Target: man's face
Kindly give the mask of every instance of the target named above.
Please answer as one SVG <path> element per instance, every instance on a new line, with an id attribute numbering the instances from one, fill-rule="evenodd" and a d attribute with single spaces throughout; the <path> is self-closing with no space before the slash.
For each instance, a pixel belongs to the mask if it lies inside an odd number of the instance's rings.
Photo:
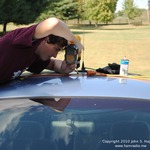
<path id="1" fill-rule="evenodd" d="M 48 41 L 45 41 L 41 42 L 41 43 L 37 49 L 36 54 L 37 52 L 37 56 L 38 54 L 40 58 L 45 61 L 46 60 L 50 59 L 52 57 L 56 58 L 57 55 L 60 50 L 60 47 L 59 46 L 55 44 L 50 44 L 46 42 Z"/>

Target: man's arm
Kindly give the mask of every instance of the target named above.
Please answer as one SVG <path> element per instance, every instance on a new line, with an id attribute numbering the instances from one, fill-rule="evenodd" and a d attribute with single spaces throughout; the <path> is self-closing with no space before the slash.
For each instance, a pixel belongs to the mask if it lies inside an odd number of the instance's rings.
<path id="1" fill-rule="evenodd" d="M 64 74 L 67 74 L 71 72 L 76 68 L 76 64 L 70 65 L 66 64 L 65 60 L 61 61 L 63 60 L 59 60 L 55 58 L 51 58 L 51 60 L 49 64 L 46 68 L 46 69 L 53 70 L 56 72 Z"/>
<path id="2" fill-rule="evenodd" d="M 49 18 L 45 20 L 40 23 L 39 24 L 36 29 L 35 32 L 34 37 L 35 39 L 39 39 L 47 36 L 51 34 L 57 35 L 58 36 L 63 37 L 70 42 L 72 42 L 76 45 L 78 46 L 79 52 L 80 54 L 81 52 L 81 50 L 84 49 L 83 45 L 81 43 L 73 34 L 64 22 L 54 17 L 50 17 L 52 18 Z"/>

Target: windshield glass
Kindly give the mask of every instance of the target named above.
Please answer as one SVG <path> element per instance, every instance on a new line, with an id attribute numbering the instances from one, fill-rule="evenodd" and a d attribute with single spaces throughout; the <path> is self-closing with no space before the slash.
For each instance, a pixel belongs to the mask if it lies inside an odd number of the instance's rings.
<path id="1" fill-rule="evenodd" d="M 149 101 L 140 100 L 112 99 L 96 99 L 92 98 L 88 99 L 72 99 L 64 100 L 65 104 L 61 103 L 61 109 L 52 107 L 48 102 L 53 100 L 44 99 L 47 103 L 43 104 L 42 100 L 24 100 L 25 103 L 22 105 L 19 100 L 15 101 L 15 105 L 13 105 L 14 101 L 9 100 L 4 102 L 0 101 L 2 107 L 8 102 L 11 107 L 1 109 L 0 114 L 0 149 L 5 150 L 5 149 L 12 150 L 29 150 L 45 150 L 49 149 L 58 150 L 77 150 L 81 149 L 92 150 L 101 150 L 116 149 L 116 147 L 127 148 L 140 148 L 149 149 L 150 141 L 149 137 L 150 135 L 149 126 L 150 128 L 150 105 Z"/>

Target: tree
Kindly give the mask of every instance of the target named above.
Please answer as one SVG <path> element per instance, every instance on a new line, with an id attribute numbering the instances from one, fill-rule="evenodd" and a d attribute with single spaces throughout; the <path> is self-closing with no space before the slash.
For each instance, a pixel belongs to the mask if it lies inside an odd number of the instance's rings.
<path id="1" fill-rule="evenodd" d="M 80 20 L 84 20 L 84 10 L 85 0 L 75 0 L 73 1 L 77 2 L 78 6 L 77 4 L 78 8 L 77 6 L 77 13 L 78 15 L 77 14 L 78 18 L 77 16 L 78 24 L 80 23 Z"/>
<path id="2" fill-rule="evenodd" d="M 99 21 L 103 22 L 107 24 L 108 22 L 113 20 L 115 11 L 116 9 L 117 0 L 88 0 L 86 4 L 85 13 L 86 17 L 90 20 L 92 21 L 93 20 L 95 21 L 95 25 L 97 28 L 97 24 Z"/>
<path id="3" fill-rule="evenodd" d="M 123 11 L 119 11 L 118 10 L 117 15 L 122 17 L 124 14 L 124 12 Z"/>
<path id="4" fill-rule="evenodd" d="M 100 7 L 99 5 L 100 9 L 100 13 L 101 11 L 100 17 L 100 21 L 104 22 L 104 23 L 108 24 L 108 22 L 113 20 L 115 16 L 114 16 L 116 8 L 117 0 L 101 0 Z"/>
<path id="5" fill-rule="evenodd" d="M 56 16 L 61 19 L 66 21 L 69 20 L 78 18 L 78 2 L 77 2 L 73 0 L 57 0 L 56 2 L 52 3 L 48 6 L 48 9 L 41 14 L 40 17 L 37 18 L 38 21 L 44 18 L 44 19 L 48 17 L 49 16 Z"/>
<path id="6" fill-rule="evenodd" d="M 130 20 L 135 20 L 133 19 L 141 14 L 140 12 L 140 8 L 139 10 L 135 4 L 134 5 L 134 0 L 124 0 L 123 7 L 123 11 L 125 15 L 128 19 L 128 23 L 130 24 Z"/>
<path id="7" fill-rule="evenodd" d="M 47 5 L 52 1 L 50 0 L 1 0 L 0 3 L 0 24 L 3 24 L 3 33 L 6 33 L 6 27 L 9 22 L 12 22 L 16 24 L 26 24 L 33 23 L 42 11 L 47 8 Z"/>
<path id="8" fill-rule="evenodd" d="M 47 9 L 44 10 L 36 19 L 36 21 L 39 21 L 37 22 L 44 20 L 49 17 L 56 16 L 57 8 L 57 3 L 58 3 L 62 0 L 52 0 L 54 1 L 47 6 Z"/>
<path id="9" fill-rule="evenodd" d="M 57 16 L 64 20 L 69 20 L 77 18 L 78 16 L 77 11 L 78 11 L 77 7 L 78 9 L 78 5 L 76 1 L 75 3 L 73 0 L 70 2 L 70 0 L 62 0 L 64 1 L 59 1 L 61 2 L 57 3 L 55 9 L 57 6 L 57 9 L 55 11 L 56 16 Z"/>

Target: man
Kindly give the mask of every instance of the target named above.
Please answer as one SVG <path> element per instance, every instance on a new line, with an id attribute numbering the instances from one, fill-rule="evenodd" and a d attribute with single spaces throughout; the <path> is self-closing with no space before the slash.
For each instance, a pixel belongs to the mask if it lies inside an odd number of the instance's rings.
<path id="1" fill-rule="evenodd" d="M 53 70 L 60 73 L 68 73 L 72 72 L 75 68 L 77 64 L 70 65 L 66 64 L 65 60 L 60 60 L 56 59 L 56 57 L 58 53 L 62 48 L 68 44 L 73 42 L 78 48 L 78 53 L 81 53 L 81 50 L 85 48 L 83 46 L 81 43 L 72 33 L 64 22 L 54 17 L 52 17 L 45 20 L 38 24 L 33 25 L 29 27 L 16 29 L 8 33 L 0 39 L 0 83 L 3 83 L 10 80 L 14 79 L 18 77 L 22 74 L 23 71 L 27 70 L 33 73 L 39 73 L 44 69 L 48 69 Z"/>

